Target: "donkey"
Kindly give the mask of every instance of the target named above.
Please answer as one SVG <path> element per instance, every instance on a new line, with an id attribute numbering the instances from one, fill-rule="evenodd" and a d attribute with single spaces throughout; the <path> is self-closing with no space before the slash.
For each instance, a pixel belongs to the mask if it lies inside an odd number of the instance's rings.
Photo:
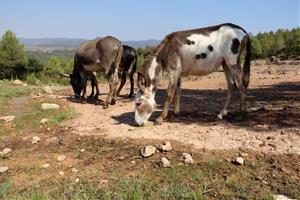
<path id="1" fill-rule="evenodd" d="M 170 105 L 174 98 L 174 114 L 178 115 L 180 111 L 180 93 L 181 77 L 192 75 L 204 76 L 214 71 L 222 65 L 224 70 L 228 89 L 226 101 L 224 106 L 218 116 L 221 120 L 228 112 L 228 106 L 230 105 L 232 97 L 237 85 L 240 92 L 240 105 L 239 110 L 241 114 L 245 112 L 245 98 L 250 76 L 250 54 L 251 47 L 249 34 L 244 29 L 237 25 L 229 23 L 197 29 L 174 32 L 166 36 L 151 56 L 145 62 L 143 66 L 142 73 L 138 73 L 138 85 L 139 89 L 136 95 L 135 102 L 135 120 L 140 126 L 146 123 L 156 107 L 155 96 L 161 77 L 163 70 L 169 74 L 169 84 L 166 92 L 166 96 L 162 112 L 156 120 L 156 124 L 161 124 L 167 116 Z M 242 70 L 240 60 L 243 50 L 246 50 L 244 66 Z"/>
<path id="2" fill-rule="evenodd" d="M 119 69 L 119 76 L 121 80 L 121 83 L 117 91 L 117 95 L 119 95 L 122 89 L 126 82 L 126 76 L 128 75 L 130 79 L 130 84 L 131 84 L 129 96 L 127 97 L 132 98 L 134 93 L 134 74 L 136 73 L 137 65 L 137 54 L 136 50 L 132 47 L 125 45 L 123 45 L 123 53 Z"/>
<path id="3" fill-rule="evenodd" d="M 136 50 L 132 47 L 125 45 L 123 45 L 123 54 L 121 60 L 121 62 L 119 66 L 118 75 L 121 80 L 121 83 L 117 91 L 117 97 L 120 93 L 120 92 L 125 84 L 127 75 L 129 76 L 130 80 L 131 87 L 130 88 L 130 92 L 128 95 L 129 98 L 132 98 L 134 94 L 134 74 L 136 73 L 137 65 L 137 54 Z M 97 99 L 99 94 L 98 81 L 97 83 L 96 74 L 92 72 L 91 82 L 92 88 L 91 95 L 88 97 L 92 98 L 93 97 Z M 94 87 L 96 87 L 96 93 L 94 97 L 94 94 Z"/>
<path id="4" fill-rule="evenodd" d="M 76 97 L 80 97 L 82 91 L 82 99 L 86 100 L 86 90 L 87 78 L 88 74 L 92 74 L 92 81 L 95 85 L 97 90 L 97 94 L 99 94 L 99 90 L 96 77 L 94 72 L 100 71 L 104 71 L 107 75 L 110 88 L 108 96 L 106 100 L 103 105 L 104 109 L 108 108 L 108 104 L 114 105 L 116 101 L 116 90 L 119 82 L 118 79 L 118 69 L 121 59 L 123 52 L 123 46 L 119 40 L 111 36 L 108 36 L 101 39 L 98 39 L 86 42 L 82 44 L 76 53 L 74 59 L 74 67 L 73 72 L 69 76 L 71 79 L 71 84 Z"/>

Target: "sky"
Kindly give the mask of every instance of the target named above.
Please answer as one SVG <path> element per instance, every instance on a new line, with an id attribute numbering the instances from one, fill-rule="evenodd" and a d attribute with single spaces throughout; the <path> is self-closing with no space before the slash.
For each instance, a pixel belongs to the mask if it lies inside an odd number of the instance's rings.
<path id="1" fill-rule="evenodd" d="M 299 27 L 300 15 L 300 9 L 299 0 L 193 0 L 0 0 L 0 32 L 1 36 L 8 29 L 16 33 L 18 37 L 37 38 L 80 38 L 91 39 L 108 35 L 112 35 L 122 40 L 132 40 L 161 39 L 167 34 L 175 31 L 203 27 L 227 22 L 231 22 L 240 25 L 249 32 L 256 34 L 256 33 L 274 30 L 281 28 L 288 29 Z"/>

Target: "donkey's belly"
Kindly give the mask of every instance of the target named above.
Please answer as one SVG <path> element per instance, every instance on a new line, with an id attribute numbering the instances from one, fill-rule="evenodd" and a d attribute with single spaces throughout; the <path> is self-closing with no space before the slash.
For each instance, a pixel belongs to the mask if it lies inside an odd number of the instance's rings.
<path id="1" fill-rule="evenodd" d="M 83 66 L 86 71 L 96 72 L 99 71 L 104 71 L 104 66 L 103 68 L 100 64 L 96 63 L 93 63 L 95 64 L 83 65 Z"/>
<path id="2" fill-rule="evenodd" d="M 221 64 L 222 62 L 222 58 L 220 57 L 221 58 L 216 57 L 218 58 L 214 58 L 202 60 L 192 60 L 190 59 L 184 62 L 183 63 L 182 76 L 187 76 L 191 75 L 198 76 L 203 76 L 213 72 L 217 70 Z"/>

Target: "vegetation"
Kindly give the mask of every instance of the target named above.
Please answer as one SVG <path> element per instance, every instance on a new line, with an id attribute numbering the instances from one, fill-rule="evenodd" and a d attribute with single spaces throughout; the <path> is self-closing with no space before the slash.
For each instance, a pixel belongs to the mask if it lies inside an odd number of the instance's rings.
<path id="1" fill-rule="evenodd" d="M 272 31 L 268 33 L 259 33 L 255 36 L 252 37 L 252 46 L 253 58 L 266 58 L 270 56 L 277 56 L 281 58 L 281 59 L 294 58 L 300 55 L 300 28 L 295 28 L 291 30 L 286 30 L 280 29 L 275 32 Z"/>
<path id="2" fill-rule="evenodd" d="M 88 139 L 81 137 L 80 141 L 76 141 L 77 135 L 68 144 L 68 148 L 64 145 L 48 146 L 37 151 L 33 146 L 23 146 L 18 149 L 21 157 L 23 151 L 29 154 L 28 160 L 39 158 L 40 163 L 49 162 L 49 158 L 64 154 L 71 160 L 75 159 L 73 163 L 63 164 L 51 163 L 51 167 L 44 169 L 35 164 L 30 162 L 18 168 L 24 173 L 12 172 L 6 176 L 6 180 L 0 186 L 0 198 L 9 199 L 79 199 L 126 199 L 130 200 L 149 199 L 185 199 L 189 200 L 218 199 L 259 199 L 272 200 L 272 194 L 284 194 L 291 198 L 299 197 L 299 183 L 295 164 L 297 160 L 287 166 L 284 166 L 286 159 L 291 159 L 290 155 L 262 155 L 251 153 L 257 157 L 253 161 L 247 160 L 243 166 L 237 166 L 226 160 L 232 156 L 217 153 L 207 154 L 198 164 L 188 165 L 182 165 L 181 161 L 175 158 L 177 153 L 167 153 L 172 159 L 172 168 L 164 168 L 156 167 L 155 161 L 159 161 L 159 155 L 146 159 L 135 158 L 136 167 L 129 164 L 132 157 L 121 161 L 113 157 L 121 152 L 128 154 L 135 152 L 136 144 L 115 144 L 115 146 L 109 141 L 103 143 L 102 139 L 92 137 Z M 77 173 L 69 173 L 70 165 L 80 169 Z M 57 177 L 57 169 L 65 171 L 68 175 Z M 78 155 L 79 148 L 85 148 L 89 153 Z M 20 184 L 20 179 L 25 180 L 24 184 Z M 79 182 L 73 182 L 79 177 Z M 38 179 L 42 175 L 43 179 Z M 297 159 L 296 155 L 292 158 Z M 284 171 L 280 170 L 285 167 Z"/>
<path id="3" fill-rule="evenodd" d="M 21 45 L 16 37 L 16 35 L 11 31 L 7 31 L 3 36 L 1 41 L 0 42 L 0 79 L 6 79 L 11 78 L 22 77 L 24 73 L 25 70 L 26 72 L 26 66 L 27 64 L 23 45 Z"/>
<path id="4" fill-rule="evenodd" d="M 73 66 L 73 57 L 76 50 L 58 50 L 50 52 L 25 52 L 23 45 L 21 45 L 16 36 L 12 31 L 6 31 L 0 42 L 0 79 L 13 79 L 18 78 L 27 80 L 31 84 L 47 83 L 48 84 L 69 84 L 68 80 L 61 79 L 59 73 L 71 73 Z M 300 55 L 300 28 L 295 28 L 291 30 L 286 30 L 280 29 L 275 32 L 272 31 L 267 33 L 259 33 L 255 36 L 252 36 L 252 58 L 257 59 L 266 58 L 270 56 L 277 56 L 282 59 L 295 58 Z M 142 66 L 145 58 L 151 51 L 154 47 L 137 48 L 138 56 L 138 67 Z M 103 78 L 105 74 L 100 74 L 99 77 Z"/>
<path id="5" fill-rule="evenodd" d="M 69 107 L 63 107 L 59 110 L 42 110 L 41 105 L 42 101 L 53 103 L 62 104 L 58 100 L 47 98 L 49 99 L 38 100 L 40 99 L 32 99 L 29 94 L 33 93 L 42 92 L 42 89 L 37 87 L 21 86 L 16 86 L 12 85 L 10 81 L 0 81 L 0 116 L 10 115 L 14 115 L 17 117 L 8 129 L 7 124 L 0 122 L 0 137 L 6 135 L 13 133 L 21 133 L 22 131 L 29 132 L 33 132 L 39 130 L 40 122 L 41 118 L 47 118 L 50 120 L 48 126 L 52 127 L 64 120 L 69 119 L 75 115 L 74 109 Z"/>

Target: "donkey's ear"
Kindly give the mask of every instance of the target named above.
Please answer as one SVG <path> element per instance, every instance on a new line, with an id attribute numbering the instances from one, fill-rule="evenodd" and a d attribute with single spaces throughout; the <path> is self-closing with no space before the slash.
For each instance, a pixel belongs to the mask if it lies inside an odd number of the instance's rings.
<path id="1" fill-rule="evenodd" d="M 140 90 L 141 88 L 142 92 L 144 90 L 146 86 L 146 82 L 144 77 L 142 73 L 138 72 L 138 83 L 137 84 Z"/>
<path id="2" fill-rule="evenodd" d="M 60 76 L 68 78 L 72 77 L 71 76 L 71 74 L 62 74 L 61 72 Z"/>

